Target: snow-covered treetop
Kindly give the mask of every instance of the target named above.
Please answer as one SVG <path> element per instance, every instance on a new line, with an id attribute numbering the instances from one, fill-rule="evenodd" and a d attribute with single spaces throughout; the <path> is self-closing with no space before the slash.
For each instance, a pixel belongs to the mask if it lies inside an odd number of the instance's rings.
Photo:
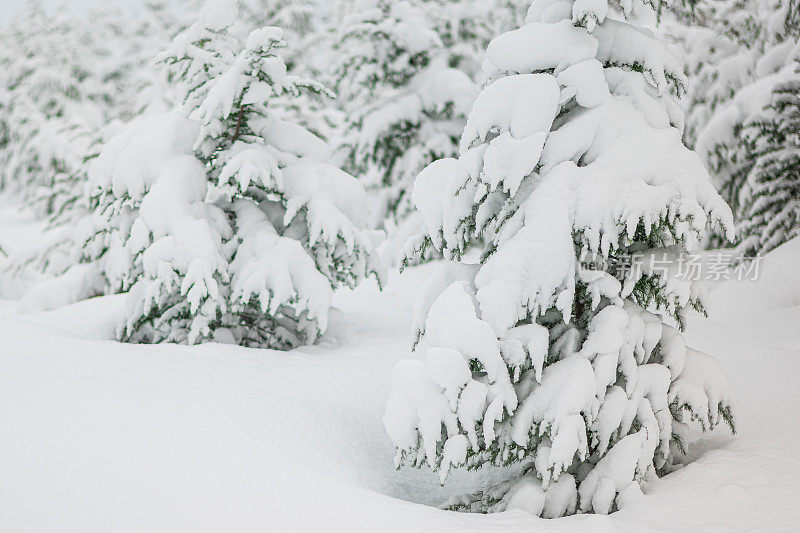
<path id="1" fill-rule="evenodd" d="M 202 125 L 194 148 L 210 164 L 216 185 L 232 197 L 251 194 L 250 189 L 254 187 L 264 195 L 277 195 L 286 206 L 283 223 L 288 225 L 299 213 L 306 220 L 310 247 L 331 281 L 352 283 L 369 271 L 378 271 L 377 267 L 360 264 L 361 274 L 356 274 L 342 254 L 340 244 L 350 253 L 361 257 L 370 246 L 358 233 L 367 224 L 363 212 L 366 206 L 363 190 L 352 177 L 327 163 L 330 156 L 327 145 L 303 127 L 279 118 L 270 108 L 271 99 L 285 94 L 296 95 L 303 89 L 331 95 L 320 83 L 289 74 L 280 54 L 285 45 L 282 29 L 275 27 L 266 27 L 252 31 L 243 44 L 224 31 L 216 33 L 210 28 L 198 23 L 176 38 L 174 48 L 165 53 L 166 61 L 178 64 L 184 79 L 188 80 L 185 111 Z"/>
<path id="2" fill-rule="evenodd" d="M 500 334 L 518 321 L 557 306 L 567 320 L 572 314 L 579 258 L 591 254 L 607 258 L 647 243 L 646 248 L 692 247 L 707 226 L 718 223 L 732 236 L 731 211 L 715 191 L 699 158 L 681 144 L 682 113 L 676 99 L 686 82 L 681 61 L 669 46 L 645 29 L 611 17 L 607 2 L 540 0 L 533 3 L 524 26 L 492 40 L 482 69 L 487 84 L 475 103 L 461 139 L 461 157 L 437 161 L 418 177 L 413 198 L 425 221 L 427 237 L 410 243 L 412 253 L 430 244 L 451 258 L 459 258 L 472 243 L 483 243 L 484 261 L 475 281 L 482 315 Z M 671 312 L 687 304 L 698 295 L 692 290 L 667 298 Z M 638 279 L 626 284 L 622 295 L 630 294 Z M 623 15 L 642 3 L 625 4 Z"/>
<path id="3" fill-rule="evenodd" d="M 266 27 L 253 30 L 243 42 L 226 32 L 227 25 L 218 30 L 214 29 L 224 17 L 218 15 L 213 23 L 202 22 L 215 10 L 226 13 L 232 23 L 236 16 L 236 2 L 215 1 L 207 4 L 201 21 L 177 36 L 171 48 L 162 54 L 162 60 L 177 67 L 179 76 L 185 81 L 184 111 L 202 124 L 196 147 L 206 158 L 215 159 L 215 154 L 229 149 L 238 143 L 254 143 L 262 138 L 270 145 L 280 151 L 297 156 L 311 156 L 323 161 L 328 155 L 328 149 L 322 141 L 301 127 L 285 123 L 271 113 L 269 107 L 271 100 L 286 93 L 296 96 L 304 89 L 332 96 L 330 91 L 315 81 L 290 75 L 280 53 L 286 46 L 281 27 Z M 216 161 L 215 165 L 227 180 L 236 172 L 231 168 L 223 169 L 224 161 Z M 250 184 L 250 178 L 242 174 L 239 188 L 245 191 Z M 269 190 L 269 173 L 261 182 Z"/>
<path id="4" fill-rule="evenodd" d="M 282 28 L 285 33 L 285 39 L 289 45 L 287 53 L 287 63 L 292 70 L 299 69 L 304 72 L 308 71 L 307 61 L 311 59 L 319 50 L 306 49 L 316 37 L 316 33 L 320 31 L 319 24 L 319 6 L 315 0 L 239 0 L 240 22 L 255 27 L 276 26 Z"/>

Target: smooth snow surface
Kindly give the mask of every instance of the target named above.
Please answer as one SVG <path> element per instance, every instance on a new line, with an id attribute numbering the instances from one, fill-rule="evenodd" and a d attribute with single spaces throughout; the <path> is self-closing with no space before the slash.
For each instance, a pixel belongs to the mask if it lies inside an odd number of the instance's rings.
<path id="1" fill-rule="evenodd" d="M 735 386 L 739 434 L 731 439 L 723 428 L 705 439 L 696 450 L 694 463 L 646 487 L 645 496 L 633 494 L 620 511 L 609 516 L 583 515 L 543 521 L 520 509 L 492 515 L 459 514 L 435 509 L 450 497 L 503 478 L 497 470 L 453 474 L 442 489 L 432 471 L 393 470 L 393 446 L 382 424 L 393 364 L 409 355 L 413 299 L 436 265 L 420 267 L 392 277 L 386 291 L 380 294 L 372 281 L 354 292 L 338 292 L 334 302 L 343 312 L 335 314 L 321 345 L 285 353 L 212 344 L 197 347 L 120 345 L 112 340 L 121 297 L 100 298 L 46 313 L 14 315 L 12 302 L 0 303 L 0 531 L 528 531 L 793 531 L 800 519 L 800 511 L 794 503 L 800 466 L 793 458 L 799 435 L 800 399 L 795 390 L 800 378 L 800 291 L 796 278 L 800 241 L 791 242 L 764 259 L 759 282 L 728 282 L 711 293 L 712 318 L 690 320 L 688 344 L 716 356 Z"/>

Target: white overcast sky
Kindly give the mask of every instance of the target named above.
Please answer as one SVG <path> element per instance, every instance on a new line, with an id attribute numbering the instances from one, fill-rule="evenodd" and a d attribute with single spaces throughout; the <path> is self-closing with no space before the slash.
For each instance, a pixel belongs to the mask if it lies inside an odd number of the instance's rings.
<path id="1" fill-rule="evenodd" d="M 140 5 L 145 0 L 39 0 L 41 4 L 51 8 L 62 4 L 70 5 L 74 10 L 84 10 L 99 3 L 129 7 L 134 7 Z M 27 4 L 29 0 L 0 0 L 0 21 L 7 17 L 6 16 L 16 14 Z M 320 0 L 320 5 L 324 5 L 328 0 Z"/>
<path id="2" fill-rule="evenodd" d="M 39 0 L 41 4 L 48 7 L 52 7 L 65 4 L 77 10 L 83 10 L 96 4 L 101 3 L 108 5 L 117 5 L 129 7 L 140 5 L 143 0 Z M 28 2 L 28 0 L 0 0 L 0 14 L 4 15 L 9 14 L 15 14 L 21 10 Z"/>

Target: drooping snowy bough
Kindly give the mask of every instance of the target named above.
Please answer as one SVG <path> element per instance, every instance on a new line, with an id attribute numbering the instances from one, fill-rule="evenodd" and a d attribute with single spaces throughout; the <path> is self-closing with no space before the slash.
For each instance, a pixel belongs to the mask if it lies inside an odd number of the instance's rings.
<path id="1" fill-rule="evenodd" d="M 741 240 L 739 247 L 744 253 L 753 256 L 769 252 L 800 235 L 800 44 L 797 45 L 794 78 L 774 88 L 770 103 L 765 107 L 759 120 L 749 124 L 743 133 L 754 157 L 752 167 L 747 176 L 747 188 L 749 195 L 743 207 L 746 213 L 738 229 Z"/>
<path id="2" fill-rule="evenodd" d="M 353 286 L 368 275 L 383 277 L 366 230 L 366 194 L 356 179 L 326 162 L 330 153 L 325 143 L 304 128 L 281 119 L 269 107 L 273 97 L 305 91 L 328 91 L 316 82 L 289 75 L 279 52 L 285 45 L 280 27 L 267 27 L 251 32 L 244 43 L 227 31 L 237 16 L 235 0 L 214 0 L 207 2 L 200 21 L 177 36 L 162 60 L 172 65 L 185 93 L 183 112 L 139 120 L 107 144 L 90 171 L 101 229 L 87 245 L 88 254 L 99 258 L 114 290 L 129 290 L 127 311 L 118 333 L 122 340 L 137 342 L 200 342 L 211 340 L 283 349 L 315 341 L 325 329 L 334 286 Z"/>
<path id="3" fill-rule="evenodd" d="M 452 508 L 485 511 L 521 508 L 548 518 L 579 512 L 609 513 L 640 493 L 641 482 L 671 470 L 685 451 L 692 421 L 709 430 L 723 421 L 733 428 L 731 387 L 712 357 L 686 347 L 681 333 L 652 311 L 659 310 L 682 325 L 685 308 L 702 310 L 701 287 L 680 272 L 680 265 L 706 228 L 715 224 L 731 235 L 732 213 L 714 189 L 699 158 L 681 143 L 682 113 L 675 99 L 685 83 L 681 63 L 663 41 L 629 21 L 633 10 L 648 9 L 641 2 L 623 3 L 627 10 L 613 17 L 607 2 L 539 0 L 532 5 L 525 25 L 492 40 L 483 67 L 486 84 L 475 102 L 460 143 L 460 156 L 431 163 L 418 177 L 412 195 L 425 223 L 425 233 L 410 241 L 406 252 L 412 258 L 432 247 L 451 260 L 429 281 L 417 310 L 417 357 L 396 364 L 384 423 L 397 451 L 396 465 L 430 466 L 444 480 L 453 468 L 523 464 L 522 474 L 499 486 L 452 502 Z M 476 245 L 484 251 L 478 264 L 464 264 L 462 255 Z"/>

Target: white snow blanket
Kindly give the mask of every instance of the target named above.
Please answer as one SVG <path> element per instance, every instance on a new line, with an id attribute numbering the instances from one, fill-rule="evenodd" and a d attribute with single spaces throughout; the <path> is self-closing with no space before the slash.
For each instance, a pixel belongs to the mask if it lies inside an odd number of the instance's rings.
<path id="1" fill-rule="evenodd" d="M 800 474 L 800 463 L 791 459 L 800 435 L 800 397 L 795 393 L 800 376 L 800 286 L 796 278 L 800 241 L 793 241 L 764 259 L 759 281 L 724 283 L 711 293 L 712 319 L 692 319 L 688 341 L 693 347 L 716 354 L 737 391 L 738 436 L 731 438 L 724 429 L 705 438 L 690 465 L 646 487 L 645 496 L 611 516 L 583 515 L 548 521 L 519 510 L 491 515 L 466 515 L 435 509 L 451 496 L 503 479 L 496 470 L 453 473 L 443 488 L 430 470 L 393 470 L 393 447 L 382 426 L 392 365 L 408 356 L 413 298 L 435 265 L 414 269 L 391 279 L 387 292 L 379 293 L 373 284 L 337 294 L 335 301 L 343 313 L 334 317 L 323 345 L 284 353 L 211 344 L 197 347 L 120 345 L 111 340 L 121 304 L 120 297 L 103 298 L 41 314 L 14 315 L 13 301 L 0 306 L 0 531 L 441 531 L 793 531 L 800 518 L 800 509 L 791 502 Z"/>

